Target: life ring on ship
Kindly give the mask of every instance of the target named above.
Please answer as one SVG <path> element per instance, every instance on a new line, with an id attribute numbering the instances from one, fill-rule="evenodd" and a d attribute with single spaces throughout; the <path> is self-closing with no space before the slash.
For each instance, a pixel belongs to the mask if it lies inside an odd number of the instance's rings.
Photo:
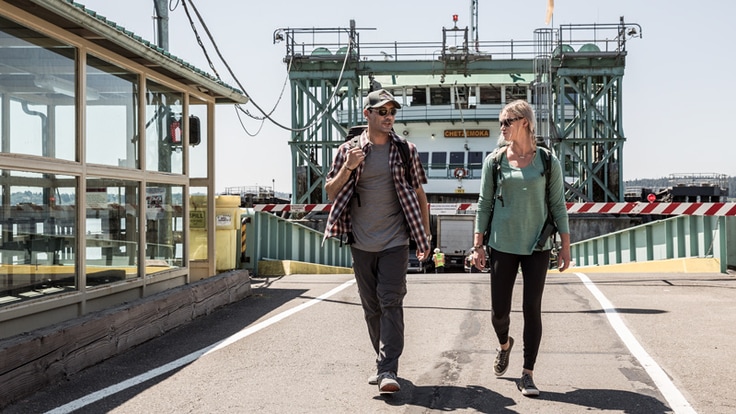
<path id="1" fill-rule="evenodd" d="M 463 168 L 456 168 L 453 173 L 454 177 L 459 179 L 466 178 L 468 175 L 468 170 L 467 170 Z"/>

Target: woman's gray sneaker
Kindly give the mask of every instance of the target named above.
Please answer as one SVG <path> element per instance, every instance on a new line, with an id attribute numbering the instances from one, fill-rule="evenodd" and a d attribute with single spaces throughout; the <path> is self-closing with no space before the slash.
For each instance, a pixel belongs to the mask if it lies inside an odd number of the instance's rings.
<path id="1" fill-rule="evenodd" d="M 494 364 L 494 372 L 496 376 L 501 376 L 507 371 L 509 363 L 509 356 L 514 344 L 514 341 L 512 337 L 509 337 L 508 342 L 510 347 L 506 350 L 502 350 L 499 346 L 497 349 L 497 355 Z"/>
<path id="2" fill-rule="evenodd" d="M 521 378 L 517 382 L 517 387 L 522 393 L 522 395 L 529 397 L 534 397 L 539 396 L 540 392 L 534 383 L 532 378 L 529 374 L 523 373 Z"/>

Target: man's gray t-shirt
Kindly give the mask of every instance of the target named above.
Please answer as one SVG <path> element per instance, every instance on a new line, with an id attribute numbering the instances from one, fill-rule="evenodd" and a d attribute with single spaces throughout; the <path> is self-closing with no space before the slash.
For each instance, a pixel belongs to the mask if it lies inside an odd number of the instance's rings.
<path id="1" fill-rule="evenodd" d="M 354 241 L 352 246 L 358 249 L 371 252 L 377 252 L 393 247 L 409 244 L 409 233 L 395 187 L 389 163 L 390 142 L 383 145 L 371 144 L 370 150 L 365 159 L 363 169 L 355 190 L 359 197 L 353 197 L 351 204 L 351 210 Z"/>

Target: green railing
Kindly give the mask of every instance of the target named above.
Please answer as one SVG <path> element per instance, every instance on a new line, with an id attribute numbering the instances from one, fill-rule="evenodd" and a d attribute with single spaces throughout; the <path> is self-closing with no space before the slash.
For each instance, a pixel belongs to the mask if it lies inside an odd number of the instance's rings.
<path id="1" fill-rule="evenodd" d="M 242 209 L 241 220 L 245 220 L 245 229 L 246 235 L 241 264 L 243 268 L 250 270 L 253 274 L 258 275 L 258 262 L 264 260 L 290 260 L 309 263 L 345 267 L 352 267 L 352 258 L 349 246 L 342 245 L 338 239 L 327 239 L 322 243 L 323 233 L 301 224 L 287 220 L 270 213 L 254 211 L 253 209 Z"/>
<path id="2" fill-rule="evenodd" d="M 726 273 L 729 266 L 736 266 L 736 216 L 700 216 L 682 215 L 634 227 L 575 243 L 571 247 L 572 258 L 578 266 L 595 266 L 683 258 L 714 258 L 719 261 L 721 273 Z"/>

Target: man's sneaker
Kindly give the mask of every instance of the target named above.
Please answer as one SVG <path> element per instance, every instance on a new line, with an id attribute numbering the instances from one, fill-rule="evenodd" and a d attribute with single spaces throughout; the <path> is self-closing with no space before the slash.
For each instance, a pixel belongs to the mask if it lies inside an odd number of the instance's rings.
<path id="1" fill-rule="evenodd" d="M 376 373 L 375 375 L 371 375 L 368 379 L 368 384 L 373 385 L 377 385 L 378 383 L 378 376 Z"/>
<path id="2" fill-rule="evenodd" d="M 393 372 L 384 372 L 378 375 L 378 382 L 379 392 L 382 394 L 391 394 L 396 392 L 400 390 L 400 386 L 397 380 L 397 375 Z"/>
<path id="3" fill-rule="evenodd" d="M 529 374 L 525 373 L 521 377 L 517 382 L 517 388 L 521 391 L 522 395 L 529 397 L 535 397 L 539 396 L 540 392 L 538 388 L 535 385 L 532 378 Z"/>
<path id="4" fill-rule="evenodd" d="M 501 376 L 507 371 L 509 363 L 509 356 L 511 351 L 513 347 L 514 341 L 510 336 L 508 340 L 509 346 L 507 350 L 503 350 L 499 347 L 497 350 L 497 355 L 494 364 L 494 372 L 496 376 Z"/>

